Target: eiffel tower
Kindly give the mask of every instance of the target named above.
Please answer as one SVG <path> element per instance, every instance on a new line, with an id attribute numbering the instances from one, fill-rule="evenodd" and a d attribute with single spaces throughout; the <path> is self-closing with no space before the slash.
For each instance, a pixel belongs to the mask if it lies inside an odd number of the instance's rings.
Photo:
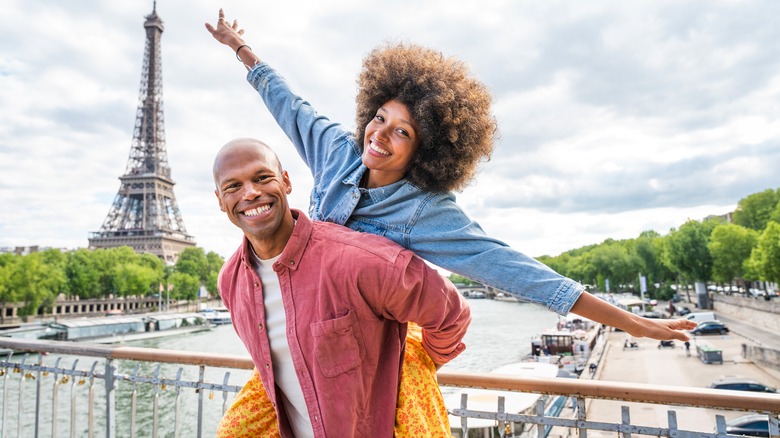
<path id="1" fill-rule="evenodd" d="M 180 252 L 187 247 L 195 246 L 195 238 L 187 233 L 173 191 L 174 182 L 171 178 L 171 170 L 168 164 L 165 140 L 162 88 L 161 46 L 160 40 L 163 29 L 163 22 L 156 13 L 156 0 L 152 13 L 145 17 L 146 40 L 138 106 L 132 144 L 125 174 L 119 177 L 121 184 L 112 206 L 99 231 L 90 233 L 89 248 L 104 248 L 128 246 L 140 253 L 150 253 L 158 256 L 167 264 L 175 263 Z"/>

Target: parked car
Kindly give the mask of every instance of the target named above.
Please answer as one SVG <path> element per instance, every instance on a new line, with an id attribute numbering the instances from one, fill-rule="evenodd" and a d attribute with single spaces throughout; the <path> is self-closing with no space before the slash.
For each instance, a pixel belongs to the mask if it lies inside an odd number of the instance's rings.
<path id="1" fill-rule="evenodd" d="M 700 312 L 689 313 L 684 316 L 684 319 L 688 319 L 688 320 L 696 322 L 697 324 L 702 322 L 709 321 L 717 321 L 717 318 L 714 312 L 708 311 Z"/>
<path id="2" fill-rule="evenodd" d="M 778 391 L 775 388 L 767 386 L 755 380 L 735 377 L 725 377 L 713 381 L 709 386 L 710 388 L 746 391 L 759 392 L 774 393 Z"/>
<path id="3" fill-rule="evenodd" d="M 726 424 L 726 430 L 728 434 L 762 437 L 769 437 L 769 423 L 767 414 L 750 414 L 748 415 L 742 416 L 729 421 Z"/>
<path id="4" fill-rule="evenodd" d="M 717 321 L 706 321 L 698 324 L 697 327 L 690 331 L 690 333 L 696 336 L 704 334 L 721 334 L 721 335 L 729 333 L 729 330 L 727 326 L 721 322 Z"/>

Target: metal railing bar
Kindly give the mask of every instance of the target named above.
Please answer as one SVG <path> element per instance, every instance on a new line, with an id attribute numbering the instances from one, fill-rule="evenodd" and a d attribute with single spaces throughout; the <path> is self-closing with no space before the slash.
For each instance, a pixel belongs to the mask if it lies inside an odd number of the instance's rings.
<path id="1" fill-rule="evenodd" d="M 183 351 L 136 347 L 120 346 L 74 342 L 11 338 L 0 338 L 0 348 L 6 348 L 16 351 L 46 352 L 56 354 L 111 358 L 163 363 L 169 363 L 250 370 L 254 368 L 252 360 L 247 356 Z"/>
<path id="2" fill-rule="evenodd" d="M 137 381 L 134 379 L 132 379 L 131 406 L 131 438 L 135 438 L 137 432 L 136 428 L 137 412 Z M 140 363 L 135 366 L 132 376 L 136 377 L 139 370 Z"/>
<path id="3" fill-rule="evenodd" d="M 106 438 L 113 438 L 115 435 L 115 414 L 116 410 L 115 395 L 116 384 L 115 377 L 116 368 L 114 367 L 112 359 L 107 359 L 105 366 L 105 377 L 104 381 L 106 396 Z"/>
<path id="4" fill-rule="evenodd" d="M 76 396 L 75 389 L 76 379 L 74 378 L 71 382 L 71 410 L 70 408 L 71 417 L 70 434 L 71 438 L 76 438 Z M 80 359 L 76 359 L 71 367 L 74 371 Z M 63 378 L 65 383 L 67 383 L 69 378 L 68 376 Z"/>
<path id="5" fill-rule="evenodd" d="M 0 426 L 0 438 L 4 438 L 6 436 L 5 432 L 7 424 L 8 400 L 8 393 L 10 373 L 5 369 L 3 369 L 4 384 L 3 389 L 3 410 L 2 415 L 0 418 L 2 420 L 2 424 Z M 8 354 L 9 362 L 10 360 L 11 354 Z"/>
<path id="6" fill-rule="evenodd" d="M 175 404 L 174 421 L 174 437 L 179 438 L 180 424 L 180 404 L 181 386 L 176 384 Z M 181 381 L 181 377 L 184 369 L 180 367 L 177 373 L 176 381 Z"/>
<path id="7" fill-rule="evenodd" d="M 630 410 L 628 406 L 621 406 L 621 423 L 619 431 L 623 433 L 623 438 L 631 438 L 631 431 Z"/>
<path id="8" fill-rule="evenodd" d="M 197 433 L 197 437 L 200 438 L 202 437 L 202 429 L 203 407 L 203 390 L 198 388 L 198 408 L 197 410 L 198 414 Z M 205 366 L 201 365 L 199 368 L 199 383 L 203 383 L 205 379 Z"/>
<path id="9" fill-rule="evenodd" d="M 158 413 L 160 385 L 159 383 L 154 385 L 153 404 L 153 432 L 152 436 L 155 438 L 158 436 L 158 426 L 159 428 L 158 419 Z M 153 375 L 156 380 L 159 373 L 162 366 L 158 364 Z"/>
<path id="10" fill-rule="evenodd" d="M 548 379 L 528 377 L 524 378 L 488 373 L 481 374 L 475 373 L 439 371 L 437 380 L 441 386 L 453 386 L 471 388 L 484 388 L 497 390 L 529 392 L 540 394 L 574 396 L 590 398 L 666 405 L 763 412 L 780 413 L 780 394 L 769 394 L 751 393 L 744 391 L 727 390 L 620 382 L 556 378 Z"/>
<path id="11" fill-rule="evenodd" d="M 23 376 L 19 381 L 19 388 L 17 393 L 19 398 L 18 403 L 18 407 L 17 418 L 21 418 L 23 411 L 24 387 L 23 382 L 24 384 L 25 379 Z M 17 426 L 17 436 L 20 437 L 24 436 L 23 433 L 23 425 L 20 421 Z M 23 366 L 28 357 L 26 354 L 22 359 L 21 365 Z M 22 372 L 20 368 L 14 368 L 14 372 Z"/>
<path id="12" fill-rule="evenodd" d="M 40 414 L 41 392 L 42 379 L 41 378 L 41 372 L 39 369 L 36 373 L 36 395 L 35 414 L 34 433 L 34 437 L 36 438 L 39 436 Z M 38 353 L 38 364 L 42 363 L 43 359 L 43 353 Z"/>
<path id="13" fill-rule="evenodd" d="M 52 396 L 52 438 L 56 438 L 57 436 L 58 403 L 59 376 L 61 369 L 60 371 L 59 365 L 62 358 L 58 357 L 55 363 L 54 370 L 52 371 L 53 375 Z"/>

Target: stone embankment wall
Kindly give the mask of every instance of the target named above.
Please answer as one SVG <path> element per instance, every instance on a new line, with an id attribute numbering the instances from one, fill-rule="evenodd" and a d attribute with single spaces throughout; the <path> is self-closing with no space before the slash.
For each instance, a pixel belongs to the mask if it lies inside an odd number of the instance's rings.
<path id="1" fill-rule="evenodd" d="M 769 368 L 775 370 L 780 371 L 780 351 L 773 349 L 754 345 L 742 344 L 742 356 L 750 360 L 754 363 L 762 367 Z"/>
<path id="2" fill-rule="evenodd" d="M 713 298 L 715 312 L 773 333 L 780 331 L 780 302 L 776 299 L 770 300 L 741 297 L 742 296 L 716 295 Z M 742 356 L 760 366 L 780 371 L 780 350 L 764 346 L 743 344 Z"/>
<path id="3" fill-rule="evenodd" d="M 750 298 L 730 295 L 713 295 L 714 310 L 730 318 L 735 319 L 762 329 L 773 332 L 780 332 L 780 302 L 776 299 L 770 300 Z"/>

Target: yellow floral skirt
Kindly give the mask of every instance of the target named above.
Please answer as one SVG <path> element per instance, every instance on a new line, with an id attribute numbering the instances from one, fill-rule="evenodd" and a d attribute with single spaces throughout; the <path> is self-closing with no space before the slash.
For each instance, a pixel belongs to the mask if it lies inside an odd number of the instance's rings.
<path id="1" fill-rule="evenodd" d="M 396 413 L 396 419 L 394 429 L 395 437 L 451 437 L 448 416 L 442 395 L 436 379 L 435 365 L 422 346 L 421 330 L 417 325 L 409 324 Z M 237 438 L 276 437 L 280 436 L 273 406 L 265 391 L 256 368 L 219 423 L 216 438 Z"/>

